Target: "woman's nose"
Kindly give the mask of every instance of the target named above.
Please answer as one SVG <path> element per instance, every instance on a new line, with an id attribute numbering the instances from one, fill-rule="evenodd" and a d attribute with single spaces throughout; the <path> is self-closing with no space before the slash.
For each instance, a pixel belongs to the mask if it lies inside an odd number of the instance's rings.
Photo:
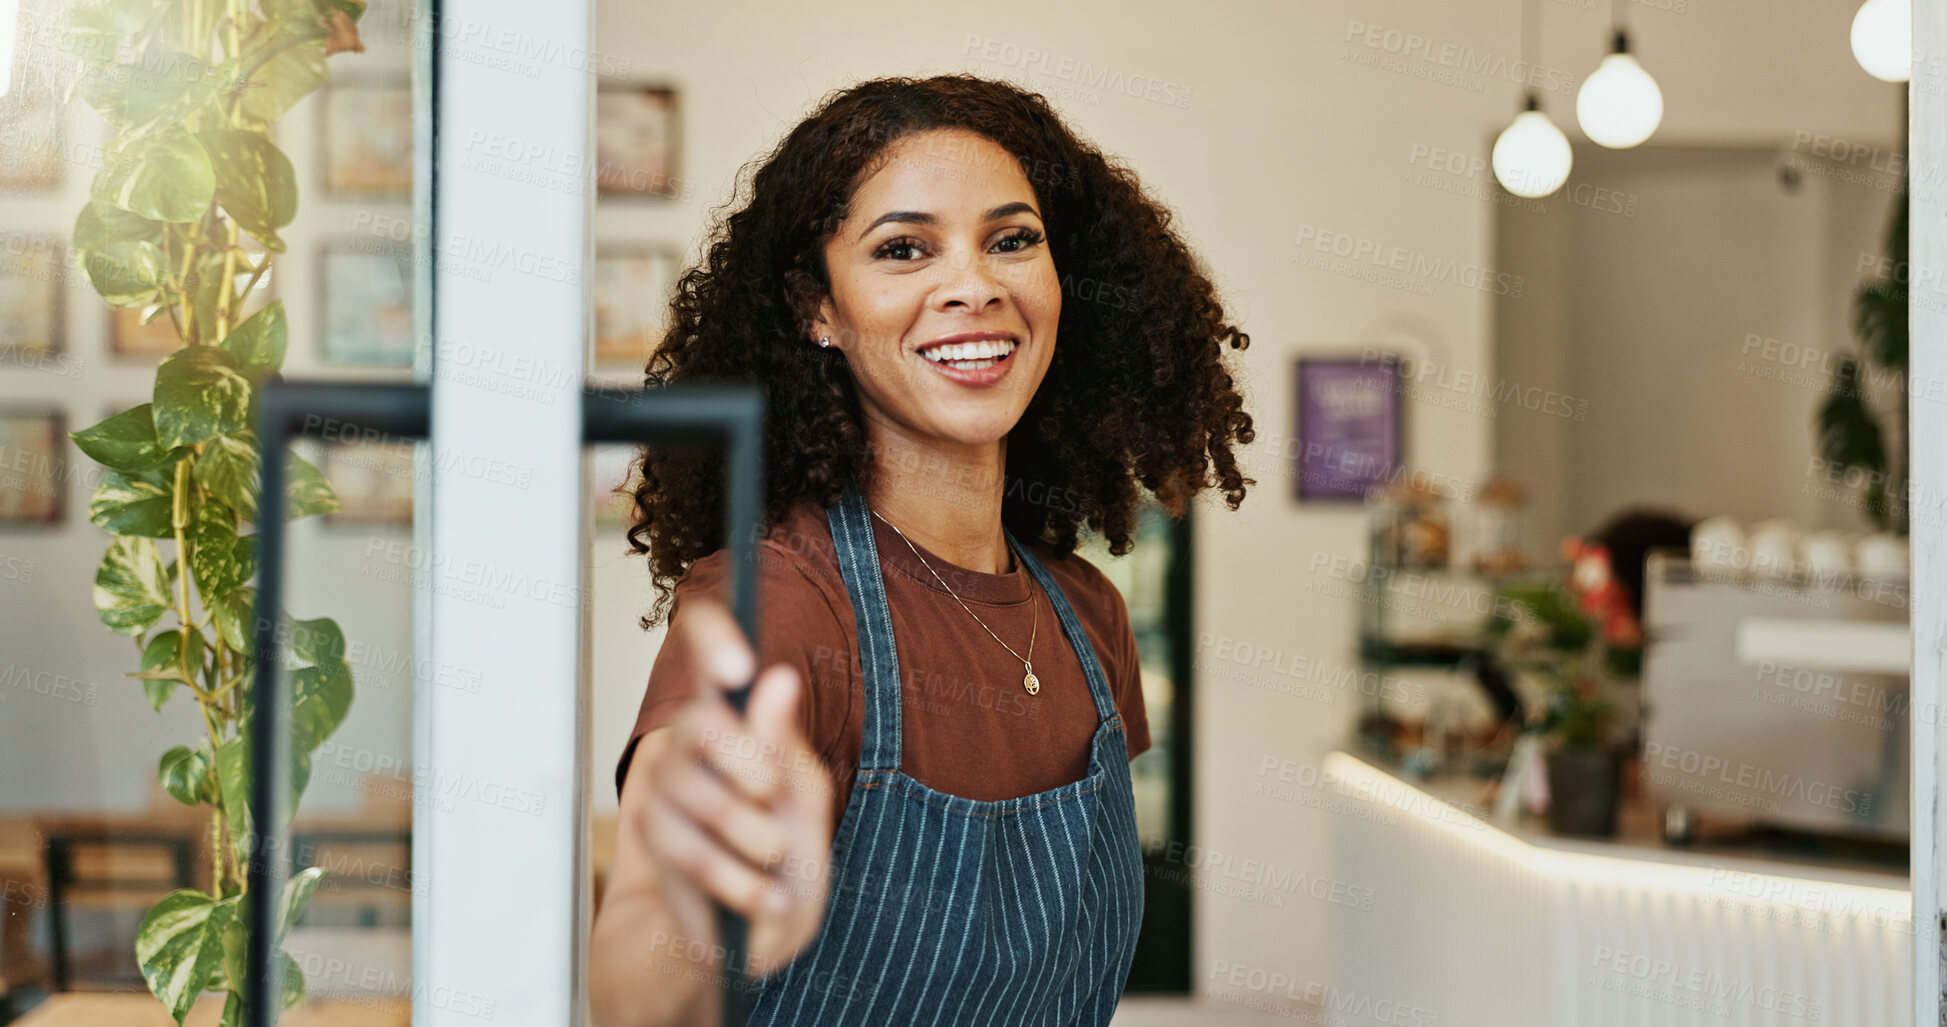
<path id="1" fill-rule="evenodd" d="M 1000 301 L 1005 293 L 1005 288 L 993 272 L 985 255 L 958 251 L 946 261 L 948 279 L 938 291 L 938 303 L 943 309 L 962 304 L 971 311 L 979 312 Z"/>

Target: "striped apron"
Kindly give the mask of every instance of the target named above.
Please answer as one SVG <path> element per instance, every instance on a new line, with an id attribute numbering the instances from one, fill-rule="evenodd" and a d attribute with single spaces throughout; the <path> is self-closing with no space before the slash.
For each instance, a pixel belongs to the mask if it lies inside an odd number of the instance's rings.
<path id="1" fill-rule="evenodd" d="M 864 683 L 864 735 L 856 782 L 832 843 L 830 892 L 820 933 L 784 967 L 756 981 L 751 1027 L 870 1024 L 874 1027 L 970 1025 L 1106 1025 L 1123 992 L 1143 912 L 1143 877 L 1123 722 L 1090 642 L 1060 588 L 1040 562 L 1017 544 L 1018 557 L 1047 595 L 1083 669 L 1101 722 L 1091 739 L 1086 777 L 1023 797 L 982 802 L 934 790 L 901 771 L 901 686 L 890 617 L 868 508 L 854 484 L 827 515 L 858 628 Z"/>

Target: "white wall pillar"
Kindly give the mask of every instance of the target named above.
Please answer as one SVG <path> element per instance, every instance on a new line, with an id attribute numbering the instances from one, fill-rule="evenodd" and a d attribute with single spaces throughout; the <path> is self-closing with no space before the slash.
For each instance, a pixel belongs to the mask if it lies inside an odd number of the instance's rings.
<path id="1" fill-rule="evenodd" d="M 591 148 L 590 5 L 582 0 L 539 4 L 499 0 L 438 0 L 439 21 L 421 23 L 436 66 L 433 267 L 432 462 L 427 668 L 465 667 L 484 676 L 478 694 L 439 686 L 420 675 L 416 711 L 420 725 L 415 820 L 414 1024 L 477 1024 L 488 1013 L 499 1024 L 565 1024 L 577 1018 L 586 898 L 579 893 L 582 831 L 578 675 L 582 585 L 580 434 L 590 191 L 524 180 L 469 165 L 490 139 L 515 140 L 526 150 L 578 156 Z"/>

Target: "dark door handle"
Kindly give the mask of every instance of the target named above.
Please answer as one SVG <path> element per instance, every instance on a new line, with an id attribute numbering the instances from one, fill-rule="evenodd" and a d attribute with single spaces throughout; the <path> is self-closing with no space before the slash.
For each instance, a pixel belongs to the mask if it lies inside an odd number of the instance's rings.
<path id="1" fill-rule="evenodd" d="M 259 394 L 257 431 L 262 453 L 258 588 L 254 628 L 255 675 L 251 684 L 255 713 L 249 726 L 253 777 L 249 808 L 256 834 L 248 869 L 246 979 L 254 983 L 244 996 L 243 1023 L 247 1027 L 272 1027 L 281 987 L 274 943 L 281 892 L 290 867 L 272 854 L 286 851 L 281 805 L 288 792 L 288 704 L 275 674 L 281 663 L 279 631 L 285 548 L 285 452 L 291 439 L 354 425 L 398 439 L 425 439 L 430 431 L 431 391 L 425 384 L 282 381 L 269 382 Z M 754 550 L 761 523 L 763 481 L 763 397 L 756 386 L 687 384 L 648 390 L 584 390 L 582 438 L 585 443 L 695 444 L 721 447 L 728 460 L 723 533 L 730 560 L 733 614 L 754 651 L 759 641 Z M 722 993 L 725 1027 L 739 1027 L 747 1021 L 752 996 L 742 977 L 748 926 L 740 915 L 718 907 L 720 941 L 725 952 Z M 726 697 L 739 716 L 745 711 L 750 681 Z"/>

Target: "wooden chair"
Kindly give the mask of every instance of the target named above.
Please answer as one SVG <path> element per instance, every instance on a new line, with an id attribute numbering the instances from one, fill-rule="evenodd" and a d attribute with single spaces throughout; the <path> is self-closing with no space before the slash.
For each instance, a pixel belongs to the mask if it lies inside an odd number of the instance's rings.
<path id="1" fill-rule="evenodd" d="M 36 950 L 32 935 L 41 912 L 48 908 L 48 892 L 43 870 L 42 837 L 31 820 L 16 818 L 0 818 L 0 1023 L 6 1023 L 21 1011 L 18 996 L 25 992 L 47 989 L 49 969 L 43 954 Z"/>
<path id="2" fill-rule="evenodd" d="M 411 798 L 379 788 L 366 788 L 363 807 L 354 814 L 299 814 L 292 826 L 292 871 L 308 866 L 323 866 L 329 871 L 311 900 L 310 909 L 318 912 L 307 923 L 336 922 L 337 926 L 376 927 L 408 927 L 412 895 L 411 862 Z"/>
<path id="3" fill-rule="evenodd" d="M 309 912 L 322 915 L 308 920 L 315 924 L 320 918 L 339 920 L 339 926 L 379 927 L 409 925 L 411 898 L 411 830 L 393 827 L 321 826 L 295 829 L 292 834 L 293 871 L 306 866 L 323 866 L 329 871 L 310 901 Z"/>
<path id="4" fill-rule="evenodd" d="M 129 973 L 134 966 L 133 935 L 121 937 L 104 952 L 89 953 L 90 961 L 75 950 L 74 913 L 91 909 L 117 915 L 140 915 L 168 892 L 194 885 L 193 860 L 199 842 L 195 831 L 162 824 L 50 824 L 45 827 L 44 851 L 51 939 L 52 984 L 55 990 L 119 990 L 143 986 L 139 973 Z"/>

